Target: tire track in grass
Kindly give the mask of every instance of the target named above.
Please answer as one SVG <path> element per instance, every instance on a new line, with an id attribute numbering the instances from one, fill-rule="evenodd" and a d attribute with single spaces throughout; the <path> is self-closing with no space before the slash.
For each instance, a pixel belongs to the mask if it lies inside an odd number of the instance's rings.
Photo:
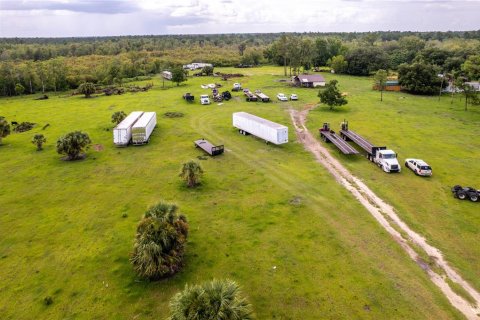
<path id="1" fill-rule="evenodd" d="M 480 294 L 447 263 L 440 250 L 427 243 L 426 239 L 408 227 L 406 223 L 402 221 L 393 208 L 379 197 L 359 179 L 350 173 L 339 161 L 332 157 L 327 149 L 321 145 L 317 139 L 309 132 L 305 125 L 307 116 L 312 107 L 299 111 L 290 109 L 290 114 L 298 139 L 315 157 L 334 177 L 344 187 L 363 205 L 380 224 L 400 245 L 413 260 L 422 267 L 435 285 L 437 285 L 450 302 L 456 308 L 469 319 L 476 320 L 480 319 Z M 410 241 L 425 252 L 428 256 L 433 258 L 439 268 L 443 271 L 445 275 L 440 275 L 434 271 L 422 261 L 419 255 L 410 244 Z M 463 288 L 475 302 L 474 306 L 466 299 L 456 294 L 448 284 L 447 280 L 454 282 Z M 392 222 L 408 237 L 405 237 L 393 227 Z"/>
<path id="2" fill-rule="evenodd" d="M 226 152 L 234 156 L 249 167 L 253 167 L 261 170 L 263 174 L 268 175 L 268 179 L 273 181 L 277 185 L 283 189 L 289 191 L 293 196 L 298 195 L 304 195 L 309 194 L 309 198 L 312 197 L 312 198 L 322 194 L 320 189 L 313 188 L 297 184 L 294 183 L 300 179 L 292 170 L 287 175 L 283 170 L 280 174 L 279 170 L 272 169 L 279 165 L 265 156 L 260 162 L 257 157 L 252 156 L 250 150 L 240 150 L 235 146 L 228 146 L 228 149 L 226 146 Z M 207 125 L 211 123 L 210 119 L 211 113 L 205 113 L 191 120 L 191 126 L 197 130 L 203 137 L 210 137 L 218 141 L 225 140 L 222 136 L 217 134 Z"/>

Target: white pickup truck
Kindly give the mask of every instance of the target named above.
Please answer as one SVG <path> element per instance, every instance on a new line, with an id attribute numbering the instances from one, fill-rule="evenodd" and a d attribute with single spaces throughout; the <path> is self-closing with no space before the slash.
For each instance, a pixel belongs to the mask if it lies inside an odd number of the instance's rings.
<path id="1" fill-rule="evenodd" d="M 200 95 L 200 101 L 202 105 L 209 105 L 211 103 L 208 95 L 204 94 L 205 95 Z"/>

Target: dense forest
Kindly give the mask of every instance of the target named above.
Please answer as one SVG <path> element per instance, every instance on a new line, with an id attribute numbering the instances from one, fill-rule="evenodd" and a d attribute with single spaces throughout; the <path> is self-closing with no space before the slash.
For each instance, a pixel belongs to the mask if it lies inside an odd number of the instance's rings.
<path id="1" fill-rule="evenodd" d="M 414 72 L 431 75 L 441 73 L 447 74 L 452 78 L 467 80 L 478 80 L 480 76 L 480 30 L 460 32 L 381 32 L 359 33 L 296 33 L 188 35 L 142 36 L 73 38 L 0 38 L 0 95 L 9 96 L 30 93 L 74 89 L 84 82 L 107 85 L 127 82 L 131 78 L 153 75 L 176 66 L 192 62 L 208 62 L 216 66 L 257 65 L 269 63 L 285 66 L 285 75 L 327 66 L 336 72 L 362 76 L 368 76 L 380 69 L 407 74 Z M 440 80 L 431 77 L 434 82 Z"/>

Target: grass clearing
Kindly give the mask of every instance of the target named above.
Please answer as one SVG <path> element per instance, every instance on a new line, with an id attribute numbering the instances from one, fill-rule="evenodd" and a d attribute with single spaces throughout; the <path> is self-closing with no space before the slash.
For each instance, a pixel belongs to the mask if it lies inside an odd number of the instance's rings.
<path id="1" fill-rule="evenodd" d="M 399 153 L 399 161 L 402 166 L 402 174 L 386 174 L 361 157 L 347 157 L 341 154 L 331 145 L 332 153 L 353 173 L 364 180 L 376 193 L 395 207 L 403 220 L 412 228 L 426 237 L 430 242 L 444 253 L 448 261 L 459 270 L 464 277 L 478 289 L 480 288 L 480 271 L 478 267 L 480 263 L 480 219 L 478 204 L 453 198 L 449 188 L 457 184 L 473 186 L 480 180 L 480 167 L 478 160 L 480 153 L 480 142 L 476 134 L 480 126 L 480 109 L 476 106 L 465 112 L 461 97 L 456 97 L 451 105 L 450 96 L 442 96 L 439 102 L 437 97 L 412 96 L 404 93 L 384 92 L 384 102 L 379 101 L 380 93 L 370 90 L 372 84 L 371 80 L 335 75 L 344 90 L 349 92 L 349 103 L 344 110 L 329 111 L 321 106 L 309 114 L 309 130 L 316 130 L 324 122 L 331 122 L 333 130 L 339 130 L 340 122 L 347 118 L 351 130 L 355 131 L 375 143 L 389 147 Z M 433 177 L 418 177 L 403 165 L 405 158 L 421 158 L 433 167 Z"/>
<path id="2" fill-rule="evenodd" d="M 31 121 L 39 124 L 32 131 L 8 136 L 0 148 L 0 171 L 2 175 L 0 229 L 0 312 L 6 319 L 29 318 L 121 318 L 154 319 L 168 316 L 168 300 L 186 284 L 227 277 L 237 281 L 252 304 L 258 319 L 425 319 L 462 319 L 461 315 L 453 308 L 424 273 L 358 203 L 295 140 L 286 106 L 298 108 L 318 101 L 316 90 L 290 88 L 280 83 L 282 68 L 264 67 L 242 70 L 247 76 L 240 79 L 243 87 L 260 88 L 273 99 L 278 92 L 299 94 L 299 102 L 246 103 L 240 93 L 234 93 L 234 99 L 221 105 L 200 106 L 198 96 L 209 91 L 200 88 L 200 84 L 220 82 L 229 90 L 235 79 L 224 82 L 216 78 L 191 78 L 184 86 L 161 89 L 161 80 L 155 80 L 155 86 L 150 92 L 88 99 L 63 94 L 43 101 L 34 101 L 30 96 L 0 100 L 0 113 L 10 121 Z M 136 277 L 128 260 L 137 223 L 145 210 L 160 199 L 176 202 L 189 219 L 190 229 L 185 268 L 174 277 L 158 282 L 146 282 Z M 139 110 L 157 111 L 158 123 L 150 144 L 141 147 L 115 148 L 112 142 L 111 113 L 121 110 L 128 112 Z M 231 113 L 244 110 L 289 126 L 291 143 L 280 146 L 268 145 L 256 137 L 239 135 L 231 126 Z M 192 190 L 186 188 L 178 176 L 182 162 L 206 155 L 193 147 L 193 141 L 203 137 L 216 144 L 224 144 L 226 149 L 222 156 L 200 160 L 205 172 L 202 186 Z M 75 162 L 61 161 L 54 148 L 57 137 L 74 130 L 86 131 L 97 148 L 90 148 L 86 160 Z M 365 80 L 345 77 L 339 81 L 342 88 L 347 87 L 352 100 L 343 111 L 326 112 L 321 109 L 312 112 L 311 129 L 325 118 L 349 116 L 352 130 L 364 133 L 356 123 L 355 94 L 369 96 Z M 359 157 L 354 160 L 341 159 L 356 174 L 376 177 L 369 185 L 377 191 L 383 187 L 382 180 L 409 179 L 415 182 L 413 174 L 387 175 Z M 398 208 L 415 227 L 423 231 L 423 220 L 415 221 L 405 211 L 411 205 L 385 191 L 379 193 Z M 469 260 L 462 260 L 446 250 L 456 240 L 445 238 L 444 247 L 448 258 L 466 265 L 463 271 L 475 274 Z M 48 138 L 43 151 L 37 152 L 29 140 L 36 133 L 42 133 Z M 187 90 L 196 96 L 196 103 L 188 104 L 181 97 Z M 167 112 L 181 112 L 185 116 L 176 118 L 162 117 Z M 52 296 L 53 303 L 46 306 L 43 299 Z M 425 156 L 435 170 L 438 166 Z M 375 104 L 373 97 L 364 104 Z M 51 125 L 44 130 L 40 129 L 47 123 Z M 233 73 L 235 69 L 221 69 Z"/>

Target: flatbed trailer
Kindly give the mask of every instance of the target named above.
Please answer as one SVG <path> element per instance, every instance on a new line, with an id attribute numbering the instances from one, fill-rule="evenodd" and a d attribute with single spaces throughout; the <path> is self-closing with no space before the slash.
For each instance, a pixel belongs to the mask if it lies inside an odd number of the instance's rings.
<path id="1" fill-rule="evenodd" d="M 204 139 L 194 141 L 195 147 L 203 149 L 206 152 L 210 155 L 213 156 L 219 155 L 223 153 L 224 151 L 224 145 L 221 145 L 215 146 L 208 141 Z"/>
<path id="2" fill-rule="evenodd" d="M 343 122 L 341 127 L 340 134 L 341 138 L 346 141 L 352 141 L 367 152 L 367 158 L 373 162 L 376 154 L 378 150 L 384 150 L 388 149 L 384 146 L 379 147 L 374 145 L 370 142 L 355 132 L 348 129 L 348 122 Z"/>
<path id="3" fill-rule="evenodd" d="M 256 90 L 255 93 L 259 99 L 263 102 L 269 102 L 270 100 L 270 98 L 259 90 Z"/>
<path id="4" fill-rule="evenodd" d="M 246 97 L 246 101 L 248 102 L 257 101 L 258 99 L 256 95 L 252 93 L 249 89 L 244 89 L 243 91 Z"/>
<path id="5" fill-rule="evenodd" d="M 320 129 L 319 130 L 320 135 L 323 140 L 328 143 L 329 142 L 333 143 L 342 153 L 347 154 L 359 154 L 359 152 L 344 140 L 332 130 L 331 131 L 329 123 L 324 123 L 322 128 Z"/>

